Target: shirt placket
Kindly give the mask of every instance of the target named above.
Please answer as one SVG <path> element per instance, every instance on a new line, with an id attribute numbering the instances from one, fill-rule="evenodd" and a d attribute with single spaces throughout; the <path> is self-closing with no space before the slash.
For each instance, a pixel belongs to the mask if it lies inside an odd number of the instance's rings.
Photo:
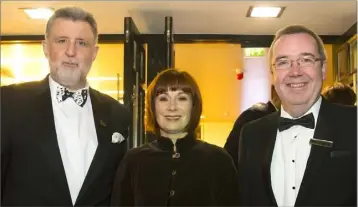
<path id="1" fill-rule="evenodd" d="M 290 155 L 289 164 L 290 174 L 289 185 L 287 186 L 288 188 L 288 206 L 294 206 L 296 194 L 297 187 L 296 184 L 296 156 L 298 140 L 299 132 L 297 129 L 293 129 L 291 134 L 291 138 L 290 147 L 291 149 L 289 153 Z"/>

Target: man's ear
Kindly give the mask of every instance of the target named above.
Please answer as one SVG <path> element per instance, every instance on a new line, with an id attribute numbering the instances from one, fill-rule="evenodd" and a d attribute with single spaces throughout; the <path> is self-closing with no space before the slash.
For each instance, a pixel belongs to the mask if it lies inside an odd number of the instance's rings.
<path id="1" fill-rule="evenodd" d="M 96 45 L 92 55 L 92 60 L 93 62 L 96 58 L 98 53 L 99 47 L 100 46 Z"/>
<path id="2" fill-rule="evenodd" d="M 46 57 L 47 59 L 48 57 L 48 49 L 47 40 L 46 39 L 42 41 L 42 45 L 44 54 Z"/>
<path id="3" fill-rule="evenodd" d="M 322 72 L 322 79 L 325 80 L 326 79 L 327 67 L 326 61 L 322 63 L 322 70 L 321 68 Z"/>
<path id="4" fill-rule="evenodd" d="M 270 70 L 271 74 L 270 73 L 271 79 L 271 85 L 274 86 L 275 82 L 275 72 L 271 66 Z"/>

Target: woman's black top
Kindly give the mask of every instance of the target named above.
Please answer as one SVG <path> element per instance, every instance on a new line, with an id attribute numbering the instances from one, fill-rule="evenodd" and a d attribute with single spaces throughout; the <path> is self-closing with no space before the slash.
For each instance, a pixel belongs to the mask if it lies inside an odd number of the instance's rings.
<path id="1" fill-rule="evenodd" d="M 177 140 L 175 151 L 173 143 L 169 138 L 161 137 L 151 143 L 129 150 L 120 165 L 117 172 L 111 202 L 111 206 L 233 206 L 237 205 L 237 173 L 231 157 L 223 148 L 195 139 L 193 135 L 187 135 L 186 137 Z"/>

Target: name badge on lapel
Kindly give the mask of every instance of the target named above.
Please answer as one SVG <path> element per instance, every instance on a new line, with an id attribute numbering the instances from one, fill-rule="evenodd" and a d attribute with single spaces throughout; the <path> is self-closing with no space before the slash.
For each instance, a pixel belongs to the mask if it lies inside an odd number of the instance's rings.
<path id="1" fill-rule="evenodd" d="M 309 143 L 312 145 L 320 146 L 323 147 L 332 148 L 333 146 L 333 142 L 331 141 L 318 139 L 312 138 Z"/>

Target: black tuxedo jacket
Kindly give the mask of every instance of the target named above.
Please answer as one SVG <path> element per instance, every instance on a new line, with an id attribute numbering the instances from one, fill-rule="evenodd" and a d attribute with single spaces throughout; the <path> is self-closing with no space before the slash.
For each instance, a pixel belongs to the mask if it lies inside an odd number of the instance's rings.
<path id="1" fill-rule="evenodd" d="M 314 138 L 319 139 L 333 141 L 333 147 L 324 147 L 313 145 L 308 159 L 306 168 L 296 201 L 295 206 L 356 206 L 357 196 L 357 156 L 357 108 L 345 106 L 335 105 L 322 98 L 322 101 L 314 134 Z M 240 139 L 239 162 L 238 172 L 239 174 L 239 201 L 242 206 L 277 206 L 271 183 L 270 166 L 275 143 L 280 112 L 275 112 L 261 119 L 252 122 L 244 126 Z"/>
<path id="2" fill-rule="evenodd" d="M 31 82 L 1 87 L 1 206 L 13 205 L 18 206 L 72 206 L 71 198 L 58 145 L 54 121 L 48 77 L 38 82 Z M 77 206 L 109 205 L 115 172 L 127 149 L 126 142 L 112 143 L 112 134 L 119 131 L 126 139 L 128 135 L 129 118 L 128 111 L 114 99 L 95 90 L 90 88 L 89 92 L 91 99 L 98 142 L 98 146 L 87 174 L 75 204 Z"/>

